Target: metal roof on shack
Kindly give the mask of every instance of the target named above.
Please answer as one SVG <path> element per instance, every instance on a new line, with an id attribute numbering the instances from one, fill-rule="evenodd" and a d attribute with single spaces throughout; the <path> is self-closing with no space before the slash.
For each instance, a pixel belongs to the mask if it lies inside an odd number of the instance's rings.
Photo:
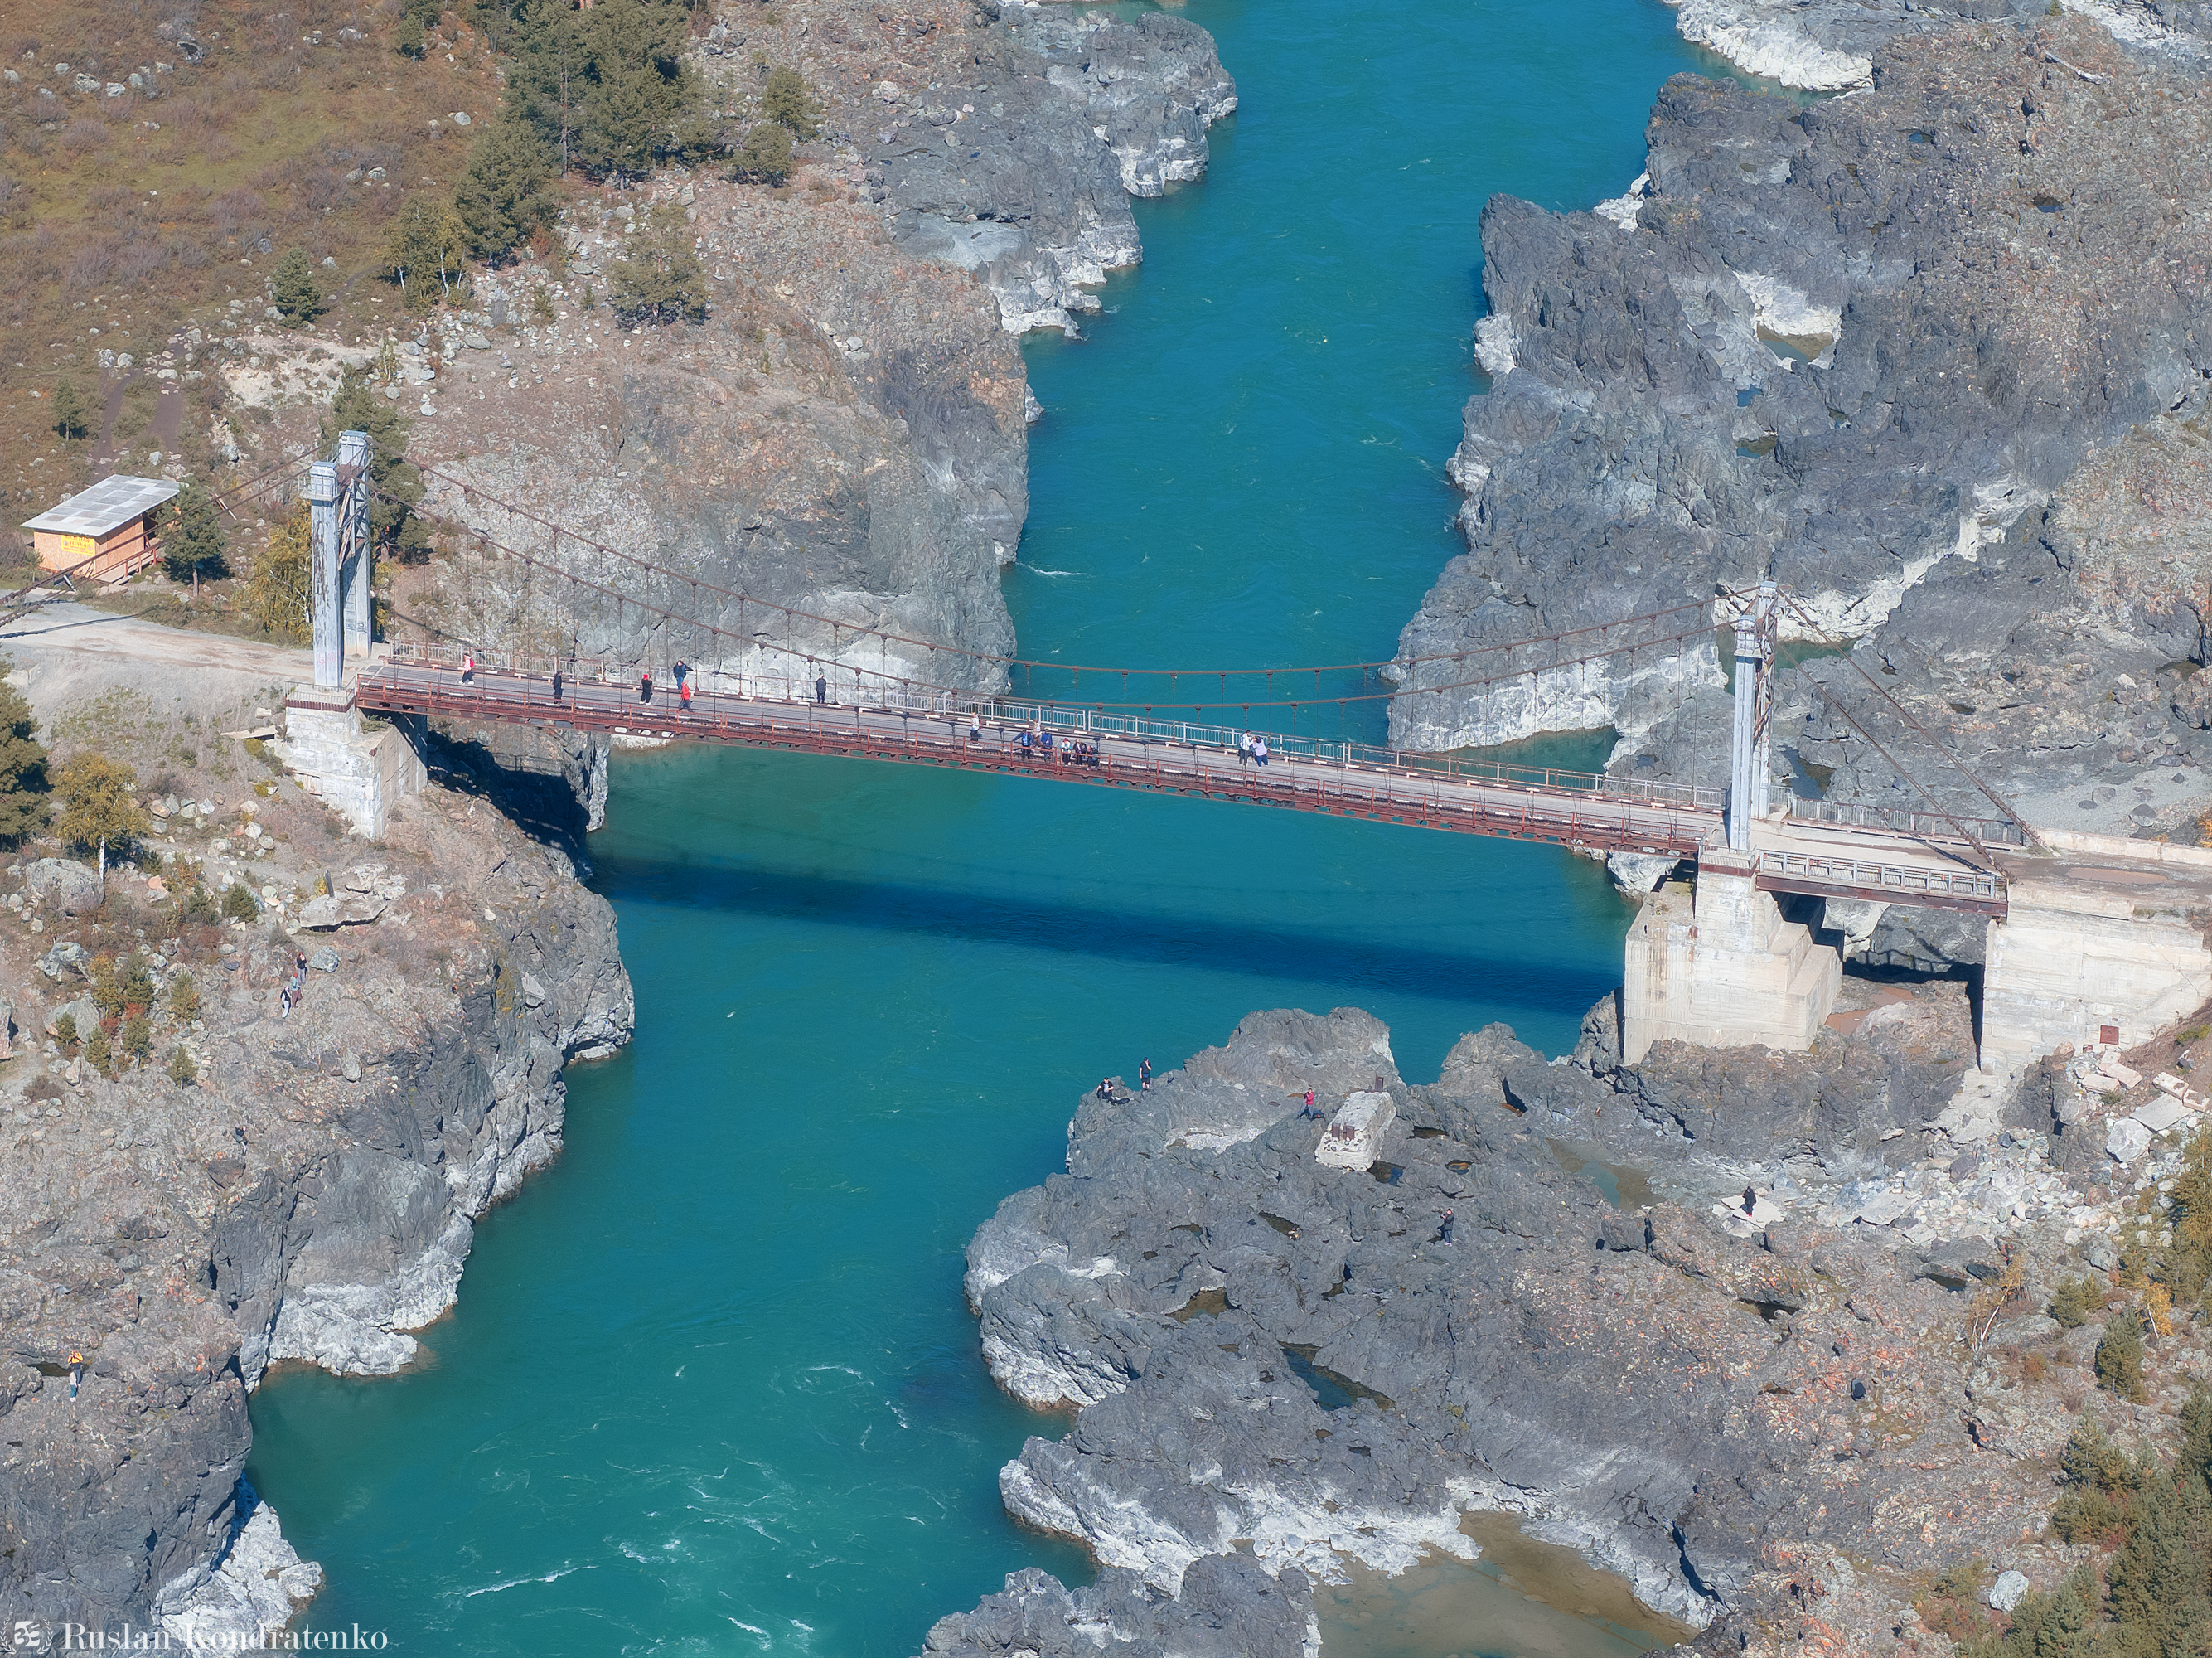
<path id="1" fill-rule="evenodd" d="M 117 474 L 110 477 L 22 524 L 24 529 L 100 538 L 174 497 L 181 486 L 169 480 Z"/>

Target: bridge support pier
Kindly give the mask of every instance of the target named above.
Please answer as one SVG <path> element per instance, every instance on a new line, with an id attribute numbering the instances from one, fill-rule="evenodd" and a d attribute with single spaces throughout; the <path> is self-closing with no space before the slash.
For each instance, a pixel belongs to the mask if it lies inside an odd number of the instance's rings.
<path id="1" fill-rule="evenodd" d="M 1838 952 L 1814 942 L 1808 927 L 1784 920 L 1773 896 L 1756 887 L 1748 858 L 1735 858 L 1715 849 L 1700 857 L 1693 902 L 1685 904 L 1677 889 L 1663 888 L 1647 900 L 1626 939 L 1622 1011 L 1623 1059 L 1637 1064 L 1655 1042 L 1672 1039 L 1703 1046 L 1763 1045 L 1792 1051 L 1807 1049 L 1832 1008 L 1843 978 Z"/>
<path id="2" fill-rule="evenodd" d="M 402 733 L 394 728 L 365 734 L 354 690 L 326 691 L 301 686 L 286 700 L 286 736 L 276 746 L 280 758 L 307 791 L 342 814 L 353 832 L 372 840 L 382 839 L 388 826 L 390 809 L 403 796 L 420 791 L 428 782 L 424 765 Z"/>

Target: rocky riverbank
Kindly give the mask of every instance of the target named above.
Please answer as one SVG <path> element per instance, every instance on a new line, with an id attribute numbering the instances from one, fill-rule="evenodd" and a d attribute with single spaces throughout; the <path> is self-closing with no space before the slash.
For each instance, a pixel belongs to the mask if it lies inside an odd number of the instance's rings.
<path id="1" fill-rule="evenodd" d="M 1488 388 L 1470 399 L 1455 472 L 1468 552 L 1449 566 L 1401 637 L 1402 654 L 1444 658 L 1408 672 L 1393 711 L 1394 739 L 1422 749 L 1497 743 L 1547 729 L 1615 726 L 1614 769 L 1711 780 L 1726 747 L 1723 678 L 1695 607 L 1771 576 L 1801 602 L 1784 633 L 1832 654 L 1784 678 L 1777 727 L 1786 786 L 1902 804 L 1919 801 L 1873 746 L 1889 748 L 1933 791 L 1986 815 L 1996 809 L 1907 723 L 1899 705 L 2009 798 L 2069 828 L 2176 830 L 2194 815 L 2207 759 L 2191 677 L 2205 656 L 2198 489 L 2207 393 L 2206 204 L 2177 167 L 2212 143 L 2212 101 L 2198 61 L 2174 44 L 2140 46 L 2075 14 L 1973 24 L 1913 9 L 1912 34 L 1871 45 L 1869 90 L 1804 104 L 1725 82 L 1677 76 L 1654 110 L 1644 175 L 1597 212 L 1556 214 L 1499 197 L 1483 216 L 1486 317 L 1476 345 Z M 1684 641 L 1498 687 L 1447 688 L 1474 676 L 1453 654 L 1678 607 Z"/>
<path id="2" fill-rule="evenodd" d="M 608 905 L 584 889 L 560 844 L 525 835 L 501 813 L 494 768 L 442 764 L 374 850 L 344 838 L 334 817 L 239 735 L 260 716 L 252 688 L 228 708 L 203 698 L 182 715 L 142 694 L 113 688 L 90 704 L 44 709 L 64 749 L 91 739 L 136 764 L 161 863 L 112 869 L 104 906 L 76 868 L 26 853 L 0 876 L 0 983 L 13 1014 L 14 1056 L 0 1066 L 0 1130 L 9 1173 L 0 1189 L 0 1527 L 6 1531 L 0 1614 L 35 1651 L 69 1624 L 229 1648 L 283 1626 L 320 1582 L 240 1478 L 251 1442 L 245 1399 L 270 1363 L 292 1360 L 363 1375 L 398 1369 L 417 1355 L 417 1332 L 452 1306 L 477 1219 L 561 1149 L 566 1064 L 611 1051 L 629 1037 L 632 1003 Z M 94 1051 L 108 996 L 126 997 L 122 1030 Z"/>
<path id="3" fill-rule="evenodd" d="M 1085 1100 L 1072 1123 L 1066 1171 L 1007 1200 L 970 1245 L 967 1283 L 994 1376 L 1030 1404 L 1078 1411 L 1065 1438 L 1033 1437 L 1000 1481 L 1012 1513 L 1084 1543 L 1102 1563 L 1097 1585 L 1072 1592 L 1036 1571 L 930 1632 L 931 1653 L 1152 1651 L 1311 1654 L 1314 1585 L 1355 1562 L 1397 1571 L 1431 1551 L 1467 1557 L 1463 1511 L 1500 1509 L 1626 1576 L 1645 1603 L 1701 1628 L 1716 1652 L 1819 1638 L 1857 1650 L 1948 1650 L 1911 1608 L 1929 1571 L 1974 1556 L 2049 1588 L 2079 1555 L 2046 1535 L 2055 1457 L 2084 1409 L 2126 1437 L 2161 1438 L 2188 1381 L 2212 1373 L 2201 1332 L 2159 1343 L 2145 1405 L 2099 1393 L 2089 1370 L 2098 1333 L 2044 1316 L 2056 1287 L 2154 1208 L 2177 1155 L 2106 1156 L 2103 1125 L 2057 1121 L 2047 1077 L 2015 1098 L 2003 1141 L 1954 1147 L 1936 1120 L 1972 1054 L 1966 1001 L 1955 982 L 1881 986 L 1853 980 L 1850 1015 L 1804 1056 L 1659 1046 L 1639 1068 L 1618 1065 L 1608 1003 L 1595 1009 L 1572 1058 L 1547 1063 L 1498 1026 L 1462 1039 L 1435 1082 L 1410 1085 L 1395 1071 L 1385 1029 L 1360 1012 L 1259 1014 L 1145 1093 Z M 1328 1119 L 1346 1105 L 1382 1122 L 1380 1135 L 1338 1157 Z"/>

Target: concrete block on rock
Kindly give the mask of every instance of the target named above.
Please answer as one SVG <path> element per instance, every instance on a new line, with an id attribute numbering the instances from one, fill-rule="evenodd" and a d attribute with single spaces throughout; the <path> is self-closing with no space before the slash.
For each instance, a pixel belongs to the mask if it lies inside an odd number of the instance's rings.
<path id="1" fill-rule="evenodd" d="M 1315 1155 L 1317 1161 L 1327 1167 L 1364 1171 L 1376 1161 L 1382 1137 L 1395 1122 L 1395 1106 L 1389 1094 L 1364 1091 L 1352 1094 L 1331 1119 Z"/>

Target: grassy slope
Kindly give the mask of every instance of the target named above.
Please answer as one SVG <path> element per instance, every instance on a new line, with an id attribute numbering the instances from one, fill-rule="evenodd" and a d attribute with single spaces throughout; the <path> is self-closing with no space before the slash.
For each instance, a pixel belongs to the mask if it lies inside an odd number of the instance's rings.
<path id="1" fill-rule="evenodd" d="M 418 64 L 390 49 L 398 8 L 294 0 L 281 12 L 237 0 L 48 0 L 35 19 L 0 32 L 0 63 L 22 78 L 0 88 L 0 557 L 27 557 L 15 524 L 97 476 L 94 463 L 114 448 L 130 448 L 137 464 L 155 441 L 167 439 L 198 476 L 214 476 L 207 418 L 221 406 L 221 380 L 204 349 L 157 406 L 149 377 L 99 369 L 100 348 L 149 357 L 188 326 L 215 332 L 227 317 L 261 328 L 265 283 L 281 256 L 295 245 L 309 253 L 332 300 L 316 332 L 356 338 L 398 313 L 392 292 L 373 275 L 386 222 L 408 189 L 451 185 L 473 135 L 453 125 L 452 111 L 487 118 L 499 98 L 497 71 L 480 38 L 451 20 Z M 90 442 L 64 445 L 52 431 L 46 395 L 64 374 L 104 412 Z M 116 97 L 75 90 L 79 72 L 119 82 L 141 71 L 150 92 Z M 191 64 L 179 36 L 198 43 L 201 61 Z"/>

